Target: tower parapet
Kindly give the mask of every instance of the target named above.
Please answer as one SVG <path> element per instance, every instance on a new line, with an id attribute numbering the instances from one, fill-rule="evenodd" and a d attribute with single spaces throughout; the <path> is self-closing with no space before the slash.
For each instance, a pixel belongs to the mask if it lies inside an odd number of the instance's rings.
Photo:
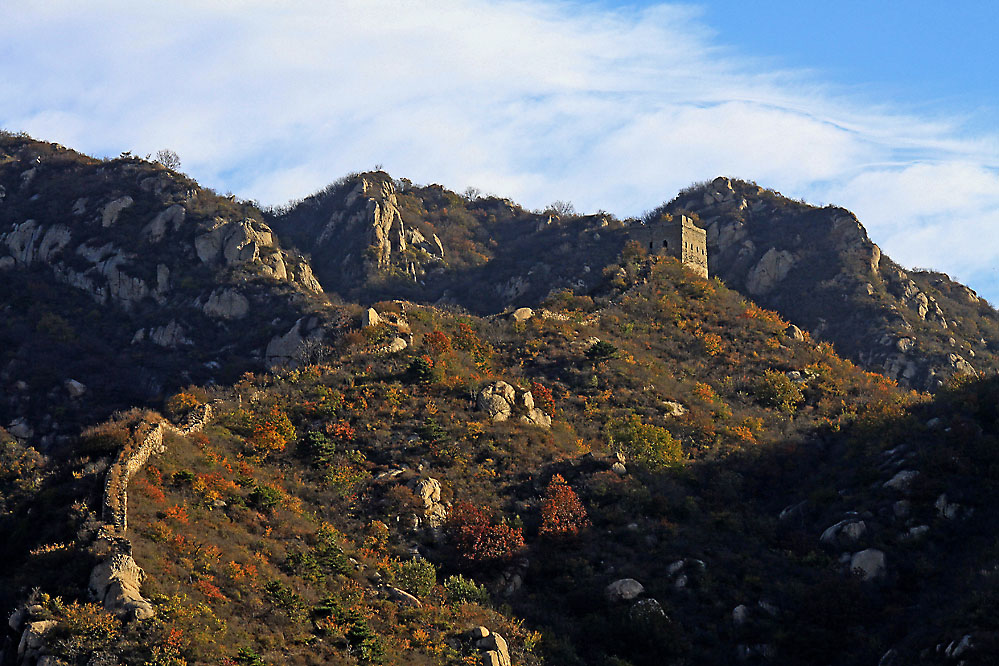
<path id="1" fill-rule="evenodd" d="M 688 217 L 682 214 L 675 218 L 662 220 L 637 229 L 633 233 L 633 238 L 647 248 L 650 254 L 658 254 L 674 257 L 703 277 L 708 278 L 706 239 L 706 231 L 698 226 Z"/>

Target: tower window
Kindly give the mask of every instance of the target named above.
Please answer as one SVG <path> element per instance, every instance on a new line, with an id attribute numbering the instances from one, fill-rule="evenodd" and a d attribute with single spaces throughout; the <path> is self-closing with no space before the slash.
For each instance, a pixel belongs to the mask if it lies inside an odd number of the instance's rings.
<path id="1" fill-rule="evenodd" d="M 663 240 L 662 243 L 662 247 L 664 248 L 668 248 L 668 245 L 667 240 Z"/>
<path id="2" fill-rule="evenodd" d="M 650 241 L 649 245 L 649 249 L 651 250 L 654 249 L 654 242 L 652 242 Z"/>

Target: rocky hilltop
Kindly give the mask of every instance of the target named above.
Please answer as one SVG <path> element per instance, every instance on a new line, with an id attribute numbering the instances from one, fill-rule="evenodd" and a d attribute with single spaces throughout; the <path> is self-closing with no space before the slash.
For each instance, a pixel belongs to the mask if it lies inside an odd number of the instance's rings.
<path id="1" fill-rule="evenodd" d="M 906 270 L 891 260 L 870 238 L 855 214 L 834 205 L 821 208 L 797 202 L 747 182 L 721 178 L 683 192 L 661 210 L 667 212 L 691 211 L 700 217 L 699 224 L 707 230 L 710 273 L 765 307 L 772 308 L 816 338 L 834 343 L 837 349 L 870 370 L 879 372 L 919 390 L 936 390 L 949 376 L 992 371 L 999 367 L 999 313 L 975 292 L 940 273 Z"/>
<path id="2" fill-rule="evenodd" d="M 51 421 L 51 401 L 73 410 L 86 404 L 121 405 L 149 399 L 180 382 L 231 374 L 254 359 L 278 361 L 295 350 L 282 336 L 307 326 L 306 336 L 323 320 L 323 291 L 308 262 L 295 252 L 283 248 L 257 208 L 202 188 L 190 179 L 155 163 L 129 157 L 100 161 L 56 145 L 13 136 L 0 136 L 0 305 L 5 312 L 0 378 L 11 390 L 5 392 L 0 416 L 22 433 L 59 430 Z"/>
<path id="3" fill-rule="evenodd" d="M 622 224 L 607 213 L 585 216 L 547 211 L 531 212 L 507 199 L 456 194 L 438 185 L 417 186 L 405 179 L 395 180 L 382 171 L 349 176 L 269 219 L 269 224 L 309 257 L 324 288 L 352 300 L 406 297 L 415 300 L 457 304 L 484 315 L 517 306 L 535 305 L 552 294 L 563 290 L 590 291 L 602 282 L 602 269 L 613 261 L 628 238 Z"/>

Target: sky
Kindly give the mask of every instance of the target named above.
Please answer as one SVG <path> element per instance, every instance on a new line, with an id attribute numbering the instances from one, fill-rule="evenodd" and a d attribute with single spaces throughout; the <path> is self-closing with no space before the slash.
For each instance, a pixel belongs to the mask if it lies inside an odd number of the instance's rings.
<path id="1" fill-rule="evenodd" d="M 839 1 L 832 3 L 703 0 L 679 4 L 634 0 L 176 0 L 170 3 L 40 0 L 0 7 L 0 126 L 100 156 L 175 150 L 185 171 L 204 185 L 270 206 L 300 198 L 349 173 L 381 167 L 395 176 L 463 191 L 469 185 L 538 209 L 555 200 L 572 201 L 580 212 L 606 210 L 624 218 L 651 209 L 689 184 L 723 175 L 746 179 L 812 203 L 841 205 L 855 212 L 883 251 L 903 266 L 941 269 L 999 304 L 999 46 L 999 2 Z"/>

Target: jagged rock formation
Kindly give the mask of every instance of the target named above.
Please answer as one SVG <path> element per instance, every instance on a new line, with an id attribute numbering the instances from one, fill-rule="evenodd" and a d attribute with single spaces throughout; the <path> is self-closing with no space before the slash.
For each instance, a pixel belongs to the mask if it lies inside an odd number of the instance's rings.
<path id="1" fill-rule="evenodd" d="M 683 192 L 661 210 L 675 214 L 685 211 L 697 214 L 707 234 L 710 272 L 762 305 L 774 309 L 815 337 L 835 343 L 837 349 L 865 366 L 914 388 L 933 390 L 953 374 L 973 374 L 997 367 L 999 347 L 999 314 L 971 290 L 938 273 L 906 271 L 884 255 L 852 212 L 833 206 L 819 208 L 790 200 L 750 183 L 719 177 L 709 183 Z"/>
<path id="2" fill-rule="evenodd" d="M 601 281 L 600 269 L 614 260 L 627 238 L 621 224 L 605 214 L 559 218 L 557 214 L 526 211 L 509 200 L 492 197 L 465 198 L 436 185 L 417 187 L 405 180 L 395 181 L 382 171 L 348 177 L 267 220 L 284 239 L 310 255 L 318 277 L 328 290 L 363 301 L 403 297 L 426 302 L 458 303 L 477 312 L 492 313 L 510 306 L 536 303 L 551 293 L 566 289 L 590 290 Z"/>

